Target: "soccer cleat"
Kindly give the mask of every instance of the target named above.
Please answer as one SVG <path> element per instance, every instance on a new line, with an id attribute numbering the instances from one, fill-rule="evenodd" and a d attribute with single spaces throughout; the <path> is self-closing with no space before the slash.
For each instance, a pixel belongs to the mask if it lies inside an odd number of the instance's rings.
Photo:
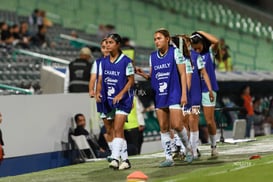
<path id="1" fill-rule="evenodd" d="M 169 159 L 166 159 L 166 160 L 160 163 L 159 167 L 170 167 L 174 165 L 174 161 Z"/>
<path id="2" fill-rule="evenodd" d="M 195 153 L 194 151 L 193 154 L 193 160 L 200 160 L 201 154 L 198 148 Z"/>
<path id="3" fill-rule="evenodd" d="M 187 149 L 186 156 L 184 160 L 185 161 L 189 163 L 191 163 L 193 160 L 193 153 L 191 149 Z"/>
<path id="4" fill-rule="evenodd" d="M 107 156 L 106 159 L 109 163 L 113 160 L 111 156 Z"/>
<path id="5" fill-rule="evenodd" d="M 119 170 L 124 170 L 132 168 L 131 167 L 131 165 L 128 159 L 124 161 L 123 160 L 119 167 Z"/>
<path id="6" fill-rule="evenodd" d="M 178 150 L 174 151 L 172 154 L 172 158 L 174 159 L 178 159 L 180 154 L 180 151 Z"/>
<path id="7" fill-rule="evenodd" d="M 115 159 L 114 159 L 110 162 L 109 167 L 109 168 L 113 168 L 115 170 L 119 169 L 119 161 Z"/>
<path id="8" fill-rule="evenodd" d="M 193 155 L 193 160 L 197 161 L 201 159 L 200 158 L 197 154 L 197 156 Z"/>
<path id="9" fill-rule="evenodd" d="M 211 146 L 211 157 L 218 157 L 218 152 L 216 146 Z"/>
<path id="10" fill-rule="evenodd" d="M 182 162 L 185 158 L 185 154 L 184 153 L 180 151 L 175 151 L 177 152 L 173 153 L 172 158 L 175 160 L 182 160 Z"/>
<path id="11" fill-rule="evenodd" d="M 197 150 L 198 158 L 202 157 L 201 156 L 201 154 L 198 148 Z"/>
<path id="12" fill-rule="evenodd" d="M 186 155 L 185 156 L 184 152 L 180 152 L 180 160 L 184 161 L 183 160 L 185 159 Z"/>

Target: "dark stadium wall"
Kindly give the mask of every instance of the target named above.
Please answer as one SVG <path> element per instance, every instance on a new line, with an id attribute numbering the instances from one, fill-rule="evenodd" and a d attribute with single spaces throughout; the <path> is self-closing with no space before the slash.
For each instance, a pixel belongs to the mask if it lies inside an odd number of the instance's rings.
<path id="1" fill-rule="evenodd" d="M 259 5 L 261 9 L 267 11 L 269 14 L 270 12 L 272 16 L 273 14 L 272 10 L 273 8 L 273 1 L 271 0 L 260 0 L 259 2 L 261 3 Z"/>
<path id="2" fill-rule="evenodd" d="M 59 152 L 54 152 L 39 154 L 24 156 L 8 158 L 3 161 L 0 166 L 0 177 L 11 176 L 27 173 L 34 172 L 42 170 L 50 169 L 65 166 L 71 164 L 73 159 L 72 156 L 72 151 L 57 151 Z"/>
<path id="3" fill-rule="evenodd" d="M 240 93 L 241 88 L 246 85 L 249 85 L 251 89 L 251 94 L 254 98 L 255 96 L 264 97 L 273 96 L 273 81 L 230 81 L 228 82 L 218 82 L 219 88 L 220 88 L 218 94 L 220 99 L 223 97 L 228 97 L 232 99 L 238 97 Z"/>
<path id="4" fill-rule="evenodd" d="M 243 3 L 244 3 L 253 7 L 267 12 L 273 14 L 272 10 L 273 6 L 273 1 L 271 0 L 236 0 Z"/>

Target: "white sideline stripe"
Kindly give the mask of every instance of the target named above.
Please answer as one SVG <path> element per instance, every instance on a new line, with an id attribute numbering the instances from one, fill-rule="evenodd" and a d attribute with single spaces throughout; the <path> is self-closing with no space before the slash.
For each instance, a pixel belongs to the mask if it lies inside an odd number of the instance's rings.
<path id="1" fill-rule="evenodd" d="M 273 160 L 271 161 L 266 162 L 266 164 L 272 164 L 273 162 Z"/>
<path id="2" fill-rule="evenodd" d="M 243 166 L 237 167 L 233 169 L 229 170 L 232 171 L 236 171 L 247 168 L 254 166 L 252 165 L 248 166 Z"/>
<path id="3" fill-rule="evenodd" d="M 220 156 L 223 155 L 234 155 L 242 153 L 246 154 L 250 154 L 268 152 L 272 152 L 273 150 L 273 145 L 272 140 L 271 138 L 260 141 L 258 140 L 249 143 L 249 145 L 241 146 L 236 146 L 235 144 L 233 148 L 227 148 L 223 147 L 223 149 L 219 144 L 218 151 Z M 165 157 L 163 151 L 161 152 L 160 152 L 152 154 L 148 154 L 137 156 L 133 156 L 129 158 L 131 159 L 141 159 L 156 158 Z M 202 156 L 210 156 L 210 146 L 208 145 L 202 145 L 198 147 L 200 150 Z M 269 164 L 272 163 L 273 163 L 273 161 L 270 161 Z"/>
<path id="4" fill-rule="evenodd" d="M 222 174 L 229 172 L 226 170 L 222 171 L 219 171 L 210 173 L 205 176 L 210 176 Z"/>
<path id="5" fill-rule="evenodd" d="M 93 162 L 105 160 L 106 162 L 106 158 L 96 158 L 94 159 L 85 159 L 85 162 Z"/>
<path id="6" fill-rule="evenodd" d="M 164 151 L 157 153 L 153 154 L 149 154 L 137 156 L 128 157 L 131 159 L 145 159 L 156 158 L 165 157 L 164 153 L 163 152 Z"/>

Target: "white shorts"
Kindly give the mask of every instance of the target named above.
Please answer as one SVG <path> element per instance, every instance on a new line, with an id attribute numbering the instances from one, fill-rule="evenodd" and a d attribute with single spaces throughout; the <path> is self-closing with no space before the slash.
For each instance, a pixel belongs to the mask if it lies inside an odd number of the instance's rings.
<path id="1" fill-rule="evenodd" d="M 126 112 L 121 110 L 116 110 L 115 114 L 126 115 L 130 114 Z"/>
<path id="2" fill-rule="evenodd" d="M 209 96 L 209 92 L 202 92 L 202 106 L 209 107 L 215 107 L 216 105 L 216 96 L 217 96 L 216 92 L 213 91 L 214 99 L 213 103 L 212 101 L 211 103 Z"/>
<path id="3" fill-rule="evenodd" d="M 182 108 L 180 104 L 174 104 L 167 107 L 170 109 L 181 109 Z M 161 108 L 159 108 L 154 109 L 157 110 Z"/>
<path id="4" fill-rule="evenodd" d="M 107 120 L 113 120 L 116 114 L 125 115 L 126 115 L 130 114 L 126 112 L 121 110 L 112 110 L 111 112 L 106 114 L 102 113 L 100 114 L 100 118 L 103 119 L 107 118 Z"/>
<path id="5" fill-rule="evenodd" d="M 175 105 L 171 105 L 170 104 L 169 109 L 180 109 L 181 111 L 181 107 L 182 108 L 180 104 L 173 104 Z"/>

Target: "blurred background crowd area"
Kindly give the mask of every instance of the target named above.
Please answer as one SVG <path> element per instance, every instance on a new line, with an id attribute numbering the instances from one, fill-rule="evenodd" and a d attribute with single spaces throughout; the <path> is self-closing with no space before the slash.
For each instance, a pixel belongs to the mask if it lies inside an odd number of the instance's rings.
<path id="1" fill-rule="evenodd" d="M 217 36 L 220 41 L 220 50 L 216 56 L 215 63 L 217 72 L 225 72 L 240 73 L 239 76 L 243 78 L 240 83 L 236 79 L 226 82 L 219 82 L 220 88 L 218 107 L 234 105 L 233 96 L 237 94 L 238 90 L 234 89 L 236 84 L 244 84 L 244 79 L 248 79 L 248 84 L 253 88 L 253 101 L 257 98 L 261 99 L 258 107 L 264 115 L 263 119 L 268 116 L 272 107 L 272 78 L 264 81 L 251 81 L 251 74 L 259 78 L 259 73 L 269 73 L 273 67 L 273 18 L 272 11 L 273 3 L 269 0 L 252 1 L 242 0 L 174 0 L 170 1 L 162 0 L 75 0 L 71 1 L 63 0 L 1 0 L 0 15 L 1 30 L 0 51 L 0 73 L 1 95 L 20 92 L 8 89 L 12 87 L 31 90 L 32 93 L 39 94 L 43 93 L 40 83 L 40 73 L 42 65 L 49 65 L 56 68 L 68 66 L 61 61 L 72 61 L 77 57 L 81 48 L 87 46 L 93 51 L 93 61 L 100 56 L 99 44 L 102 38 L 109 33 L 117 32 L 124 37 L 128 44 L 134 51 L 134 64 L 141 67 L 148 67 L 149 54 L 154 50 L 153 35 L 154 31 L 161 27 L 167 28 L 172 35 L 181 34 L 190 34 L 197 30 L 204 30 Z M 138 82 L 145 90 L 145 94 L 141 99 L 147 109 L 151 104 L 151 100 L 149 87 L 146 82 L 140 81 Z M 146 134 L 152 135 L 158 132 L 158 126 L 152 112 L 146 116 L 154 121 L 150 121 L 152 129 Z M 225 115 L 227 126 L 229 121 L 228 117 L 235 117 L 231 112 Z M 227 78 L 231 78 L 230 74 L 222 75 Z"/>

